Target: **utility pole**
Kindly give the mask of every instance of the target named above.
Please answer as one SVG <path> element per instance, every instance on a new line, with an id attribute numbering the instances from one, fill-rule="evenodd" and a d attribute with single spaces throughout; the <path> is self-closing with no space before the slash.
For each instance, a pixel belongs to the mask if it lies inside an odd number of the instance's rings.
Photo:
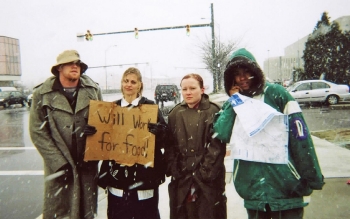
<path id="1" fill-rule="evenodd" d="M 216 65 L 215 48 L 215 40 L 214 23 L 214 16 L 213 3 L 211 3 L 211 24 L 210 22 L 212 37 L 212 53 L 213 75 L 213 80 L 214 88 L 213 86 L 214 92 L 215 93 L 219 92 L 218 91 L 218 79 L 216 69 Z"/>
<path id="2" fill-rule="evenodd" d="M 268 75 L 267 73 L 268 77 L 270 77 L 269 66 L 270 59 L 269 56 L 269 49 L 268 52 Z"/>
<path id="3" fill-rule="evenodd" d="M 105 48 L 105 68 L 104 66 L 105 70 L 105 89 L 107 93 L 108 88 L 107 83 L 107 67 L 106 69 L 107 63 L 106 59 L 107 53 L 107 52 L 110 48 L 115 47 L 118 45 L 113 45 L 109 46 L 106 50 Z"/>

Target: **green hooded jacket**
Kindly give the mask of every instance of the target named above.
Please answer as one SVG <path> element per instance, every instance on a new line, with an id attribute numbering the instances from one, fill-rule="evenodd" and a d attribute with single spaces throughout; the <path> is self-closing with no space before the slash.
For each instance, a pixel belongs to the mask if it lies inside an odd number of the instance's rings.
<path id="1" fill-rule="evenodd" d="M 227 65 L 224 75 L 226 92 L 228 93 L 233 81 L 233 75 L 232 73 L 235 68 L 242 67 L 248 68 L 254 76 L 252 86 L 254 88 L 243 94 L 252 98 L 261 100 L 283 114 L 288 115 L 289 123 L 288 160 L 288 164 L 278 164 L 264 163 L 242 160 L 234 160 L 234 184 L 237 192 L 244 200 L 244 204 L 245 208 L 254 210 L 265 211 L 265 205 L 268 203 L 272 211 L 277 211 L 298 208 L 306 206 L 308 202 L 304 197 L 310 195 L 313 190 L 321 190 L 324 184 L 323 178 L 316 154 L 312 139 L 300 108 L 298 104 L 284 87 L 276 84 L 265 83 L 264 76 L 260 68 L 251 53 L 244 49 L 241 49 L 232 54 L 230 62 Z M 214 130 L 217 138 L 229 144 L 236 116 L 236 112 L 228 101 L 224 103 L 221 111 L 215 115 Z"/>

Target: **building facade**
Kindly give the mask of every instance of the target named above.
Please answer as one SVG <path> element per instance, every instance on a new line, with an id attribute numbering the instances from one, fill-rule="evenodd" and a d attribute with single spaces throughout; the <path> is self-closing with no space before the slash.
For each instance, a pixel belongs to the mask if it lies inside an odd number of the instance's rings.
<path id="1" fill-rule="evenodd" d="M 292 79 L 292 73 L 293 69 L 298 68 L 304 68 L 304 60 L 302 59 L 305 48 L 305 44 L 307 41 L 309 36 L 308 35 L 295 42 L 288 46 L 284 50 L 284 56 L 274 57 L 270 57 L 264 61 L 263 65 L 263 69 L 266 76 L 272 81 L 281 82 Z M 343 31 L 350 31 L 350 16 L 344 16 L 334 20 L 339 23 L 340 29 Z"/>
<path id="2" fill-rule="evenodd" d="M 20 81 L 21 79 L 22 72 L 21 71 L 21 61 L 19 40 L 17 39 L 4 36 L 0 36 L 0 87 L 9 87 L 9 86 L 13 87 L 15 81 Z"/>

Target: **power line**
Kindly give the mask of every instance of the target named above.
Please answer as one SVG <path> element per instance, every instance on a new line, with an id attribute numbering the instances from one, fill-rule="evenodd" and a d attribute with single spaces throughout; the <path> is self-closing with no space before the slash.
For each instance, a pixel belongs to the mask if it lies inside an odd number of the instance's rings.
<path id="1" fill-rule="evenodd" d="M 98 66 L 88 67 L 89 69 L 94 68 L 99 68 L 112 67 L 117 66 L 132 65 L 146 64 L 150 64 L 147 62 L 143 63 L 130 63 L 122 64 L 114 65 L 110 65 Z"/>

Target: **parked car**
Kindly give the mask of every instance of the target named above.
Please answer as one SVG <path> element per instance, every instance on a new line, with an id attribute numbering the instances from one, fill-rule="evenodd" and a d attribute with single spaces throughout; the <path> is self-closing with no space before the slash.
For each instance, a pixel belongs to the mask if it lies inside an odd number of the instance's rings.
<path id="1" fill-rule="evenodd" d="M 290 93 L 295 99 L 297 101 L 301 103 L 310 102 L 323 102 L 329 104 L 337 104 L 340 100 L 344 101 L 345 100 L 350 100 L 349 86 L 345 85 L 337 84 L 324 80 L 304 80 L 296 82 L 287 89 Z"/>
<path id="2" fill-rule="evenodd" d="M 7 108 L 11 105 L 14 104 L 22 104 L 22 106 L 27 106 L 27 96 L 23 95 L 21 92 L 17 91 L 0 91 L 0 106 L 4 106 L 2 107 Z"/>
<path id="3" fill-rule="evenodd" d="M 32 99 L 33 94 L 29 94 L 27 97 L 28 106 L 31 107 Z"/>
<path id="4" fill-rule="evenodd" d="M 3 91 L 16 91 L 18 90 L 14 87 L 0 87 L 0 92 Z"/>
<path id="5" fill-rule="evenodd" d="M 168 101 L 172 101 L 176 104 L 180 102 L 181 100 L 181 95 L 179 91 L 179 88 L 174 84 L 158 84 L 155 89 L 155 101 L 157 104 L 161 103 L 163 107 L 163 103 Z"/>

